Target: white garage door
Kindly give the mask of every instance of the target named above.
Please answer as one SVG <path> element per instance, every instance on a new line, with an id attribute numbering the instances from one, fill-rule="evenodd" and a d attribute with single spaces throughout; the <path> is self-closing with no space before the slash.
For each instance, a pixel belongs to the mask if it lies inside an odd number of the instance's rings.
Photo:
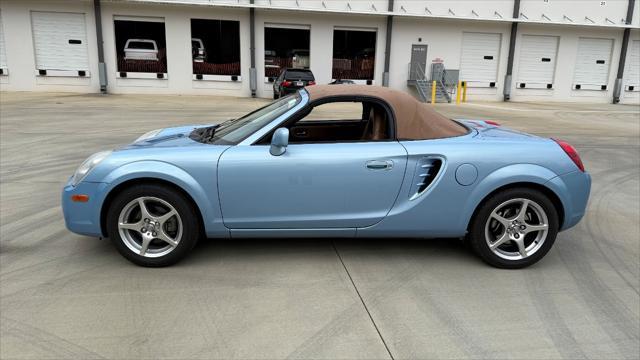
<path id="1" fill-rule="evenodd" d="M 574 69 L 574 73 L 573 88 L 578 89 L 606 90 L 609 79 L 609 73 L 613 43 L 613 39 L 579 38 L 576 62 Z"/>
<path id="2" fill-rule="evenodd" d="M 552 88 L 554 79 L 557 56 L 558 44 L 559 39 L 555 36 L 523 35 L 521 45 L 519 62 L 517 86 L 521 88 Z"/>
<path id="3" fill-rule="evenodd" d="M 2 16 L 0 13 L 0 75 L 6 74 L 7 70 L 7 65 L 6 50 L 4 38 L 4 33 L 2 20 Z"/>
<path id="4" fill-rule="evenodd" d="M 87 40 L 85 18 L 84 14 L 74 13 L 42 12 L 35 11 L 31 13 L 33 36 L 36 58 L 36 66 L 38 70 L 87 71 L 89 66 Z"/>
<path id="5" fill-rule="evenodd" d="M 630 42 L 628 49 L 628 53 L 625 66 L 624 75 L 624 79 L 625 89 L 629 91 L 640 91 L 640 40 L 634 40 Z"/>
<path id="6" fill-rule="evenodd" d="M 496 83 L 501 42 L 501 34 L 487 33 L 479 33 L 463 32 L 462 50 L 460 70 L 460 79 L 467 82 L 468 86 L 479 87 L 494 87 Z"/>

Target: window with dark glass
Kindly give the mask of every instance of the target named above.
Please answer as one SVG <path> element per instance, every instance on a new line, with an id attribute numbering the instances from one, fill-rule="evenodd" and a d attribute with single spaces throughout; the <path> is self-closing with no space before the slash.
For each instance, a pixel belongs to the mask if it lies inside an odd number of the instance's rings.
<path id="1" fill-rule="evenodd" d="M 193 74 L 214 75 L 240 75 L 241 71 L 240 62 L 240 21 L 220 20 L 191 19 L 191 52 L 193 67 Z"/>
<path id="2" fill-rule="evenodd" d="M 117 63 L 117 71 L 123 73 L 131 72 L 152 73 L 167 73 L 165 25 L 161 18 L 153 18 L 151 19 L 143 18 L 139 21 L 133 19 L 121 20 L 116 18 L 114 22 Z"/>
<path id="3" fill-rule="evenodd" d="M 373 80 L 374 75 L 376 37 L 376 31 L 348 30 L 342 30 L 334 29 L 333 46 L 333 57 L 332 78 L 335 80 L 349 79 L 356 80 Z"/>
<path id="4" fill-rule="evenodd" d="M 291 68 L 295 68 L 310 69 L 310 30 L 302 28 L 265 27 L 264 35 L 265 47 L 264 53 L 265 71 L 265 75 L 270 81 L 274 81 L 284 69 Z"/>

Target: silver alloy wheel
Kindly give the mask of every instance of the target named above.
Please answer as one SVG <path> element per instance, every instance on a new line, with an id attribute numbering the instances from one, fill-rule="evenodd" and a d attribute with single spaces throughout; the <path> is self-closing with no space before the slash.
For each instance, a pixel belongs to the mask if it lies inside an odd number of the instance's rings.
<path id="1" fill-rule="evenodd" d="M 175 249 L 182 237 L 183 227 L 180 216 L 173 206 L 166 201 L 158 198 L 145 196 L 134 199 L 125 206 L 120 213 L 118 220 L 118 231 L 123 242 L 131 251 L 138 255 L 151 258 L 160 257 L 168 254 Z"/>
<path id="2" fill-rule="evenodd" d="M 485 226 L 485 239 L 491 251 L 498 256 L 507 260 L 521 260 L 531 256 L 541 248 L 547 237 L 549 226 L 547 215 L 543 208 L 533 200 L 521 198 L 516 198 L 504 202 L 496 207 L 490 215 Z"/>

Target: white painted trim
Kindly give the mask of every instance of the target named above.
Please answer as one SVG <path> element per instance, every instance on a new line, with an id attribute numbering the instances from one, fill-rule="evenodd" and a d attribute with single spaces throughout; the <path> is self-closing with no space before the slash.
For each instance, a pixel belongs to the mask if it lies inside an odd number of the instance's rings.
<path id="1" fill-rule="evenodd" d="M 537 89 L 549 90 L 553 90 L 555 88 L 547 88 L 547 84 L 537 83 L 525 83 L 524 82 L 525 86 L 524 88 L 519 87 L 522 82 L 517 82 L 516 85 L 516 89 L 518 90 Z"/>
<path id="2" fill-rule="evenodd" d="M 490 82 L 469 81 L 465 81 L 466 83 L 467 88 L 488 88 L 493 89 L 498 87 L 498 83 L 496 80 L 495 85 L 494 87 L 490 86 Z"/>
<path id="3" fill-rule="evenodd" d="M 242 82 L 242 77 L 239 75 L 234 75 L 237 76 L 237 80 L 232 80 L 232 75 L 220 75 L 204 74 L 200 74 L 202 75 L 202 79 L 197 79 L 197 74 L 193 74 L 191 78 L 195 81 L 211 81 L 228 82 L 232 82 L 236 83 Z"/>
<path id="4" fill-rule="evenodd" d="M 114 15 L 114 21 L 130 21 L 147 22 L 151 22 L 164 23 L 165 19 L 161 17 L 156 17 L 136 16 L 132 16 Z"/>
<path id="5" fill-rule="evenodd" d="M 265 22 L 264 25 L 265 28 L 275 28 L 290 29 L 307 30 L 311 30 L 311 25 L 299 24 L 275 23 L 269 23 Z"/>
<path id="6" fill-rule="evenodd" d="M 358 27 L 340 26 L 336 26 L 335 25 L 334 30 L 345 31 L 353 31 L 372 32 L 377 32 L 378 29 L 377 28 L 365 27 Z"/>
<path id="7" fill-rule="evenodd" d="M 70 77 L 85 78 L 89 78 L 91 75 L 90 71 L 86 70 L 58 70 L 40 69 L 36 69 L 35 71 L 35 75 L 41 77 Z M 46 75 L 41 75 L 39 74 L 39 70 L 46 70 Z M 85 76 L 80 76 L 78 75 L 78 71 L 85 71 Z"/>
<path id="8" fill-rule="evenodd" d="M 158 73 L 140 72 L 125 72 L 127 76 L 126 77 L 122 77 L 120 76 L 120 72 L 116 72 L 116 77 L 122 79 L 144 79 L 163 80 L 167 80 L 168 78 L 168 74 L 166 73 L 161 73 L 164 75 L 163 78 L 157 78 Z"/>
<path id="9" fill-rule="evenodd" d="M 586 84 L 578 84 L 580 85 L 580 89 L 577 89 L 576 86 L 577 84 L 573 83 L 575 84 L 572 84 L 572 89 L 576 91 L 580 91 L 584 90 L 591 91 L 606 91 L 609 89 L 602 89 L 600 85 Z M 601 85 L 606 85 L 607 84 L 603 84 Z"/>

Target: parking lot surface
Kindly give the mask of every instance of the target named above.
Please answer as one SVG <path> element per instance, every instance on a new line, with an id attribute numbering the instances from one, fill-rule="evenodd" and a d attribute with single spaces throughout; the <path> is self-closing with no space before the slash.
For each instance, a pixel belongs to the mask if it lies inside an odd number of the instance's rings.
<path id="1" fill-rule="evenodd" d="M 640 358 L 640 181 L 640 107 L 619 105 L 485 103 L 437 106 L 440 111 L 452 117 L 490 119 L 520 130 L 564 139 L 576 146 L 594 180 L 587 216 L 577 227 L 561 233 L 549 255 L 531 268 L 513 271 L 494 269 L 481 262 L 458 240 L 359 239 L 215 240 L 202 241 L 187 259 L 173 267 L 156 269 L 136 267 L 120 256 L 108 241 L 72 234 L 65 229 L 60 208 L 60 188 L 83 159 L 94 152 L 127 143 L 146 131 L 173 125 L 215 122 L 238 116 L 262 104 L 266 100 L 208 97 L 0 93 L 0 358 L 177 358 L 273 359 L 280 358 L 402 359 L 407 358 Z"/>

